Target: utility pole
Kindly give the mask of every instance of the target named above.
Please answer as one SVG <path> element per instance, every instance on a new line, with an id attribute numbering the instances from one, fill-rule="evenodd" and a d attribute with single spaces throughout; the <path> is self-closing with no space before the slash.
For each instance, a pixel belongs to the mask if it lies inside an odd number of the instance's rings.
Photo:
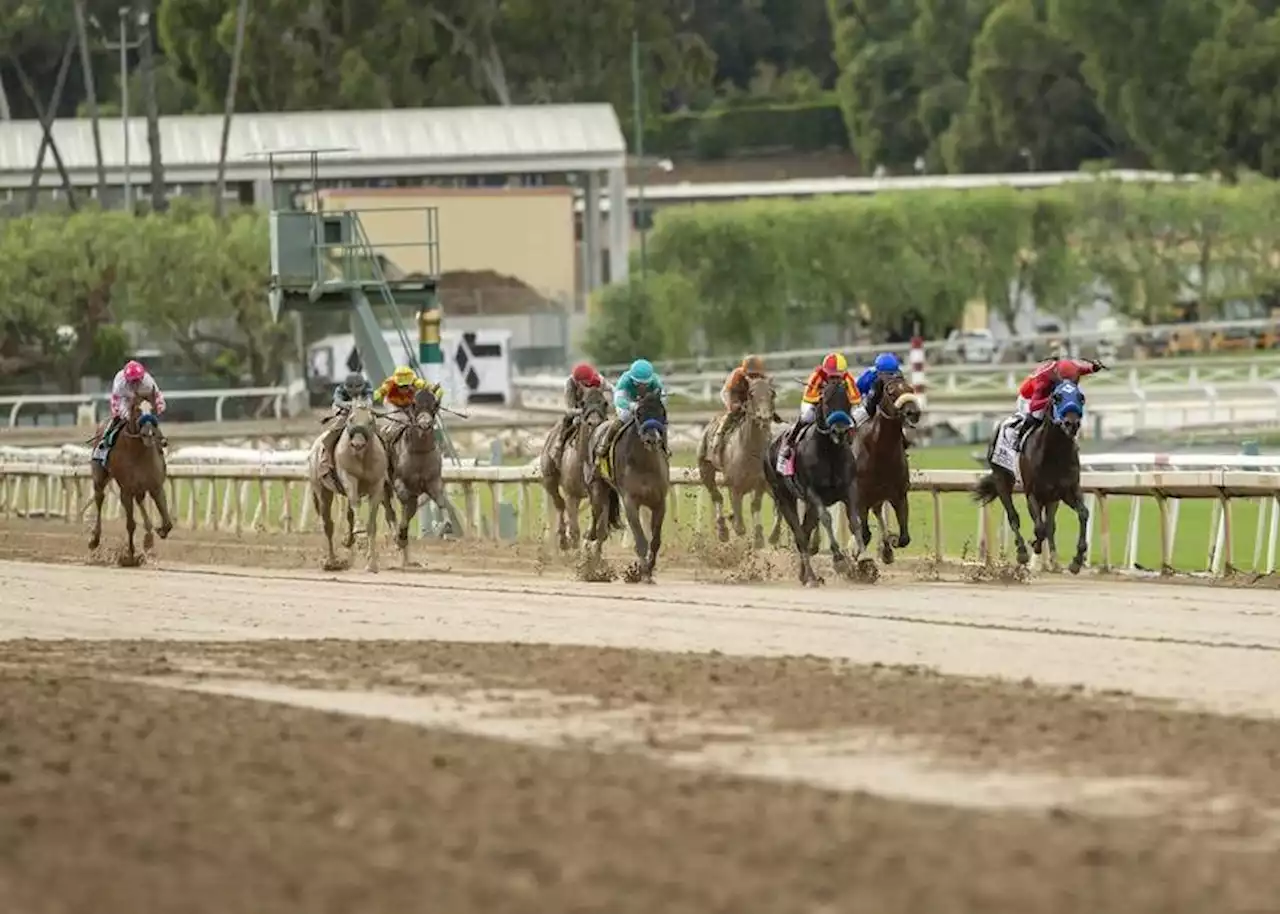
<path id="1" fill-rule="evenodd" d="M 128 52 L 139 48 L 144 40 L 150 36 L 145 35 L 132 41 L 128 40 L 128 27 L 132 9 L 128 6 L 122 6 L 118 8 L 119 20 L 119 38 L 117 42 L 104 41 L 103 46 L 108 49 L 118 51 L 119 57 L 121 96 L 121 122 L 123 142 L 123 157 L 125 209 L 130 212 L 134 212 L 130 154 L 129 113 L 129 87 Z"/>
<path id="2" fill-rule="evenodd" d="M 631 53 L 631 73 L 633 85 L 633 93 L 634 155 L 638 178 L 637 215 L 640 239 L 640 276 L 643 283 L 647 278 L 647 219 L 645 207 L 645 194 L 646 168 L 643 160 L 644 152 L 643 130 L 644 126 L 642 105 L 640 40 L 637 29 L 633 29 Z"/>

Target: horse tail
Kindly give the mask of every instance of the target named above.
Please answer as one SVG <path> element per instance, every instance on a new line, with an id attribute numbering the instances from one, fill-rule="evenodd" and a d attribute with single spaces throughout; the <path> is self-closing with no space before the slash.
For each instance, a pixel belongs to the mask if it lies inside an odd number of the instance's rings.
<path id="1" fill-rule="evenodd" d="M 622 529 L 621 505 L 619 493 L 611 488 L 609 489 L 609 506 L 608 510 L 609 524 L 612 529 Z"/>
<path id="2" fill-rule="evenodd" d="M 981 477 L 975 487 L 972 499 L 980 505 L 986 505 L 996 500 L 1000 497 L 999 487 L 994 472 Z"/>

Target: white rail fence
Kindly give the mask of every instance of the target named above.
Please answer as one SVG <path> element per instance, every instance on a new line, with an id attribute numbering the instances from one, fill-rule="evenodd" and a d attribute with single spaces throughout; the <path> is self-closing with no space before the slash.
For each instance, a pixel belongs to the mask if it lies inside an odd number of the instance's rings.
<path id="1" fill-rule="evenodd" d="M 1280 535 L 1280 471 L 1223 467 L 1222 461 L 1254 461 L 1268 458 L 1200 458 L 1218 463 L 1213 468 L 1088 470 L 1081 479 L 1091 506 L 1089 533 L 1093 566 L 1107 570 L 1173 570 L 1220 575 L 1246 569 L 1236 559 L 1238 534 L 1233 518 L 1257 512 L 1250 569 L 1265 574 L 1275 573 Z M 197 461 L 176 456 L 169 464 L 169 501 L 179 530 L 300 533 L 317 530 L 305 465 L 297 463 L 299 452 L 260 452 L 253 462 L 220 462 L 216 455 Z M 969 493 L 982 473 L 971 470 L 913 471 L 913 525 L 918 535 L 921 513 L 927 518 L 925 536 L 916 535 L 923 555 L 937 559 L 971 556 L 990 562 L 1008 547 L 1008 529 L 998 505 L 979 509 L 952 493 Z M 463 519 L 466 536 L 498 539 L 503 502 L 515 505 L 517 537 L 543 538 L 555 522 L 534 467 L 446 467 L 449 492 Z M 70 461 L 64 447 L 60 459 L 0 461 L 0 518 L 43 518 L 70 523 L 82 518 L 90 500 L 89 468 L 83 460 Z M 671 522 L 711 534 L 710 499 L 691 468 L 672 468 Z M 1114 516 L 1122 512 L 1128 516 L 1121 561 L 1114 563 L 1111 534 Z M 959 551 L 947 534 L 951 529 L 976 531 Z M 1059 531 L 1075 531 L 1072 512 L 1059 511 Z M 1155 524 L 1142 524 L 1144 500 L 1156 514 Z M 119 499 L 111 496 L 109 517 L 119 517 Z M 1103 455 L 1110 460 L 1130 462 L 1140 455 Z M 847 537 L 848 529 L 837 514 L 837 535 Z M 1142 551 L 1141 535 L 1159 540 Z M 1140 565 L 1139 550 L 1155 559 Z M 1027 538 L 1031 528 L 1020 506 Z M 1197 509 L 1181 511 L 1184 500 Z M 1204 562 L 1187 557 L 1204 555 Z"/>
<path id="2" fill-rule="evenodd" d="M 276 418 L 294 414 L 305 405 L 306 390 L 304 382 L 297 381 L 287 386 L 178 390 L 165 391 L 166 400 L 174 402 L 212 400 L 214 404 L 215 421 L 223 422 L 225 404 L 232 400 L 270 399 L 272 414 Z M 8 408 L 7 426 L 19 427 L 19 417 L 24 407 L 51 406 L 75 410 L 86 407 L 92 408 L 94 417 L 98 416 L 99 407 L 103 406 L 111 399 L 109 390 L 91 393 L 73 394 L 33 394 L 0 397 L 0 409 Z"/>

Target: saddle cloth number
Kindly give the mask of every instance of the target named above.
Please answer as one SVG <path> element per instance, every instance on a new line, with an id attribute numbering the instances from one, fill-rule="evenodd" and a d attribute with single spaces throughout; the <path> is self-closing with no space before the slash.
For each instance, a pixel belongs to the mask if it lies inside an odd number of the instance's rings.
<path id="1" fill-rule="evenodd" d="M 1013 474 L 1018 475 L 1018 455 L 1014 449 L 1017 434 L 1014 420 L 1006 420 L 999 429 L 992 454 L 992 463 L 997 466 Z"/>

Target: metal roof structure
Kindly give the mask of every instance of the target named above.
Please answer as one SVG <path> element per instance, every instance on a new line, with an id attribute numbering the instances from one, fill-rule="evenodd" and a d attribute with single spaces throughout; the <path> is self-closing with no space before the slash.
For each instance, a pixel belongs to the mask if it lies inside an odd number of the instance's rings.
<path id="1" fill-rule="evenodd" d="M 227 181 L 234 182 L 267 179 L 268 161 L 253 154 L 268 150 L 342 147 L 351 151 L 324 156 L 325 179 L 359 179 L 511 173 L 551 173 L 624 168 L 627 147 L 616 114 L 609 104 L 468 107 L 237 114 L 232 121 L 228 152 Z M 166 180 L 171 184 L 215 182 L 223 115 L 162 116 L 160 130 Z M 42 139 L 40 124 L 34 120 L 0 122 L 0 188 L 27 187 Z M 96 185 L 96 164 L 90 119 L 57 119 L 52 133 L 75 186 Z M 99 126 L 109 185 L 124 184 L 124 134 L 120 118 L 102 118 Z M 135 183 L 146 183 L 149 164 L 144 117 L 129 119 L 130 172 Z M 306 158 L 276 161 L 276 179 L 305 180 L 310 176 Z M 46 157 L 41 186 L 58 187 L 61 183 L 51 155 Z"/>
<path id="2" fill-rule="evenodd" d="M 1097 173 L 1083 172 L 1030 172 L 999 174 L 975 174 L 873 177 L 834 177 L 735 182 L 686 182 L 648 185 L 643 192 L 646 202 L 653 204 L 708 202 L 728 200 L 790 197 L 794 198 L 917 190 L 967 190 L 998 187 L 1026 190 L 1046 188 L 1105 179 L 1133 183 L 1195 182 L 1202 179 L 1197 175 L 1180 175 L 1164 172 L 1122 169 Z M 635 203 L 641 194 L 639 188 L 632 186 L 627 189 L 628 202 Z M 580 192 L 574 208 L 582 213 L 584 205 Z M 601 210 L 608 212 L 609 199 L 601 199 Z"/>

